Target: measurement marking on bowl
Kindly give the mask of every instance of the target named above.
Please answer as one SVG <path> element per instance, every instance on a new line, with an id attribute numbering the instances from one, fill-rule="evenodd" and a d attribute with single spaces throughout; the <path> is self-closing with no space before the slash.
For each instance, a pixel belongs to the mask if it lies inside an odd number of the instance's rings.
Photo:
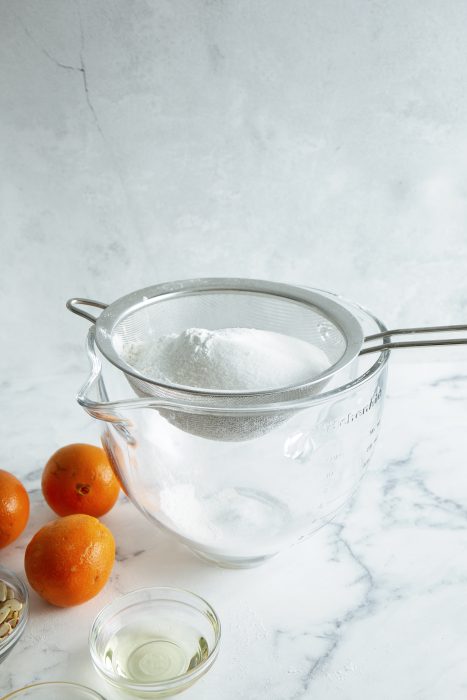
<path id="1" fill-rule="evenodd" d="M 313 433 L 321 432 L 331 432 L 352 424 L 371 411 L 374 407 L 382 398 L 383 394 L 381 386 L 378 386 L 375 391 L 369 402 L 356 411 L 348 412 L 345 416 L 332 420 L 324 421 L 313 426 Z"/>

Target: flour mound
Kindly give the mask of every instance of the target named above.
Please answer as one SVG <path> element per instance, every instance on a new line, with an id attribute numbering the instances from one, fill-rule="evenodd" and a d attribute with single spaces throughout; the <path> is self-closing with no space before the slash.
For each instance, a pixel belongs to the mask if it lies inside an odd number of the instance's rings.
<path id="1" fill-rule="evenodd" d="M 320 349 L 303 340 L 279 333 L 249 328 L 228 328 L 213 330 L 190 328 L 178 334 L 165 335 L 149 342 L 129 345 L 124 354 L 124 360 L 147 378 L 167 384 L 177 384 L 195 388 L 215 390 L 250 391 L 261 391 L 301 384 L 314 378 L 330 366 L 329 360 Z"/>

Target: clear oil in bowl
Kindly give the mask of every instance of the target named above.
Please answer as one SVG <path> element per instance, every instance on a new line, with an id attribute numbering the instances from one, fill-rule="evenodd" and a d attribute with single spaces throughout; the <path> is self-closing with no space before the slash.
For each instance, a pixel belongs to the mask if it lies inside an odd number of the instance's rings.
<path id="1" fill-rule="evenodd" d="M 169 621 L 159 621 L 156 628 L 152 626 L 144 627 L 139 624 L 129 624 L 116 632 L 110 639 L 106 647 L 104 656 L 105 664 L 116 676 L 134 683 L 148 684 L 175 679 L 193 670 L 207 659 L 209 655 L 208 643 L 194 628 L 186 624 Z"/>

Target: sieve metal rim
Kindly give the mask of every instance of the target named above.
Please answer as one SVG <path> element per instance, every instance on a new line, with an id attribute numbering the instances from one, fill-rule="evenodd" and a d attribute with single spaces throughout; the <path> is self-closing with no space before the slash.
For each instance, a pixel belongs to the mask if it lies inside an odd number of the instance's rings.
<path id="1" fill-rule="evenodd" d="M 139 380 L 163 389 L 178 392 L 182 395 L 237 398 L 250 397 L 265 398 L 289 391 L 305 390 L 317 383 L 328 379 L 351 363 L 359 355 L 364 339 L 363 329 L 354 315 L 339 303 L 312 289 L 288 284 L 248 278 L 214 278 L 210 277 L 180 280 L 155 285 L 134 291 L 116 300 L 104 308 L 99 317 L 95 319 L 97 347 L 109 362 L 125 373 Z M 126 362 L 116 350 L 113 343 L 114 332 L 116 328 L 126 317 L 150 304 L 162 302 L 175 297 L 219 292 L 228 293 L 251 293 L 278 296 L 293 302 L 309 306 L 323 313 L 340 331 L 345 339 L 346 347 L 340 359 L 326 370 L 310 380 L 301 384 L 255 391 L 211 390 L 175 384 L 167 384 L 147 377 Z"/>
<path id="2" fill-rule="evenodd" d="M 390 350 L 381 351 L 373 365 L 356 378 L 325 392 L 298 399 L 287 399 L 283 401 L 253 405 L 241 405 L 233 407 L 207 405 L 186 402 L 186 397 L 165 399 L 153 396 L 110 400 L 103 382 L 101 358 L 95 353 L 95 327 L 91 326 L 88 332 L 86 345 L 88 357 L 91 364 L 91 370 L 86 380 L 79 390 L 76 397 L 79 404 L 95 417 L 102 419 L 101 411 L 105 411 L 105 420 L 109 422 L 125 423 L 119 412 L 123 409 L 148 408 L 161 408 L 197 414 L 217 416 L 252 416 L 285 411 L 294 411 L 326 403 L 330 399 L 337 396 L 342 397 L 357 388 L 364 385 L 385 368 L 390 356 Z M 104 400 L 94 400 L 90 396 L 96 384 L 103 395 Z M 377 322 L 382 331 L 386 330 L 384 324 L 363 307 L 359 307 Z"/>

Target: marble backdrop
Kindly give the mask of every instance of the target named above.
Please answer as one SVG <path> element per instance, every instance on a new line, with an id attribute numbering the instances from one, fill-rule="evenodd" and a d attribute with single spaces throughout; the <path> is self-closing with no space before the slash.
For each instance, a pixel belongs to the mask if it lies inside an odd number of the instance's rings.
<path id="1" fill-rule="evenodd" d="M 459 0 L 442 1 L 298 0 L 131 0 L 0 0 L 0 156 L 1 160 L 0 287 L 3 356 L 8 377 L 44 374 L 81 365 L 85 324 L 64 311 L 64 301 L 75 294 L 110 301 L 131 290 L 165 280 L 204 275 L 256 276 L 332 289 L 369 306 L 389 323 L 458 321 L 466 316 L 467 296 L 466 182 L 467 128 L 467 5 Z"/>

